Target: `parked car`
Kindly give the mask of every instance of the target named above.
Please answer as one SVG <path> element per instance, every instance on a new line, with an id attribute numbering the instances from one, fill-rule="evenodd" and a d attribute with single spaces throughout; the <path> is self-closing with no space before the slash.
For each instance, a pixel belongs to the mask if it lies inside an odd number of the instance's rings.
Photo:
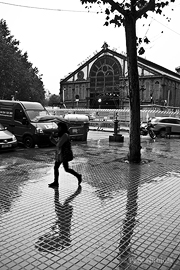
<path id="1" fill-rule="evenodd" d="M 57 132 L 57 124 L 53 120 L 53 116 L 49 115 L 49 114 L 41 104 L 37 102 L 20 101 L 6 100 L 0 100 L 0 123 L 7 127 L 8 131 L 14 134 L 18 142 L 24 144 L 25 147 L 30 148 L 34 148 L 36 144 L 39 146 L 46 145 L 50 143 L 49 137 L 52 132 Z"/>
<path id="2" fill-rule="evenodd" d="M 96 118 L 95 113 L 89 113 L 88 116 L 89 120 L 92 121 L 90 120 L 95 120 Z"/>
<path id="3" fill-rule="evenodd" d="M 153 125 L 153 129 L 155 134 L 160 136 L 161 137 L 166 137 L 168 133 L 168 135 L 180 135 L 180 119 L 175 117 L 155 117 L 151 119 L 151 124 Z"/>
<path id="4" fill-rule="evenodd" d="M 17 140 L 15 136 L 10 132 L 7 129 L 7 127 L 4 127 L 0 122 L 0 151 L 4 150 L 8 150 L 16 148 L 17 144 Z"/>
<path id="5" fill-rule="evenodd" d="M 52 144 L 51 143 L 49 138 L 52 133 L 56 134 L 58 132 L 58 128 L 57 123 L 62 122 L 66 122 L 70 131 L 70 138 L 74 140 L 87 140 L 87 135 L 89 124 L 89 120 L 87 116 L 81 115 L 72 114 L 64 116 L 64 117 L 56 115 L 51 115 L 40 103 L 36 102 L 22 101 L 4 100 L 0 100 L 0 123 L 7 127 L 8 131 L 9 131 L 15 135 L 18 142 L 23 144 L 27 148 L 34 148 L 36 144 L 40 147 Z"/>

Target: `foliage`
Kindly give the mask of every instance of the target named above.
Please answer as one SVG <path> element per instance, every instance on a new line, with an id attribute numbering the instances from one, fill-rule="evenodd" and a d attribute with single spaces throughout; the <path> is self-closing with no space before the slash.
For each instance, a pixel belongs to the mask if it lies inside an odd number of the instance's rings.
<path id="1" fill-rule="evenodd" d="M 148 11 L 152 11 L 156 13 L 157 14 L 161 15 L 164 8 L 169 5 L 170 2 L 175 2 L 175 0 L 164 1 L 162 0 L 123 0 L 115 2 L 114 0 L 80 0 L 83 4 L 87 4 L 86 7 L 88 9 L 92 8 L 92 4 L 96 4 L 100 7 L 101 11 L 105 13 L 105 21 L 104 25 L 107 26 L 114 23 L 115 27 L 125 26 L 125 17 L 130 15 L 128 14 L 130 14 L 134 16 L 135 21 L 140 18 L 145 17 L 143 18 L 148 18 Z M 142 55 L 145 51 L 142 45 L 144 43 L 148 44 L 150 42 L 147 36 L 146 36 L 142 38 L 137 38 L 137 46 L 139 55 Z M 170 21 L 170 18 L 166 17 L 167 20 Z M 102 9 L 102 5 L 104 5 L 104 10 Z"/>
<path id="2" fill-rule="evenodd" d="M 45 93 L 43 84 L 41 76 L 37 68 L 33 68 L 31 63 L 28 61 L 28 57 L 27 52 L 23 53 L 19 48 L 19 42 L 11 35 L 5 20 L 0 20 L 0 99 L 10 99 L 14 98 L 20 100 L 35 101 L 43 103 L 45 97 Z"/>
<path id="3" fill-rule="evenodd" d="M 51 95 L 49 99 L 48 106 L 56 106 L 60 105 L 60 96 L 58 95 L 52 94 L 54 95 Z"/>

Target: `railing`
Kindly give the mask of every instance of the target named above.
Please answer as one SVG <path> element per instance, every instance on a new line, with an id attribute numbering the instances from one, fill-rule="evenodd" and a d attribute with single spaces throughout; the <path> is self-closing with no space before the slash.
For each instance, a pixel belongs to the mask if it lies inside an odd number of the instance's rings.
<path id="1" fill-rule="evenodd" d="M 109 124 L 116 119 L 118 119 L 119 120 L 121 124 L 123 124 L 127 126 L 129 125 L 130 117 L 130 110 L 128 109 L 86 109 L 82 108 L 70 109 L 61 109 L 57 107 L 46 107 L 46 108 L 50 113 L 58 115 L 62 115 L 62 116 L 68 113 L 84 114 L 87 115 L 91 116 L 90 121 L 93 122 L 99 122 L 103 121 L 107 123 L 108 126 L 112 124 Z M 154 109 L 154 105 L 148 107 L 148 108 L 144 106 L 143 109 L 141 105 L 141 109 L 140 114 L 141 122 L 147 122 L 148 119 L 153 117 L 162 116 L 171 116 L 175 117 L 180 118 L 180 110 L 179 108 L 171 107 L 165 107 L 157 105 Z M 161 108 L 163 107 L 164 109 Z"/>

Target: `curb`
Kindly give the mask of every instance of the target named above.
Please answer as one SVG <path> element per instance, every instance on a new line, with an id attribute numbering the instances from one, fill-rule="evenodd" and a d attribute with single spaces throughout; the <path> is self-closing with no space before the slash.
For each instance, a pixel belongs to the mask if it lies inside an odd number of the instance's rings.
<path id="1" fill-rule="evenodd" d="M 89 130 L 93 131 L 97 131 L 110 132 L 114 132 L 114 129 L 110 130 L 112 129 L 106 130 L 108 129 L 98 128 L 89 128 Z M 129 133 L 129 130 L 127 129 L 120 129 L 119 132 L 125 132 Z"/>

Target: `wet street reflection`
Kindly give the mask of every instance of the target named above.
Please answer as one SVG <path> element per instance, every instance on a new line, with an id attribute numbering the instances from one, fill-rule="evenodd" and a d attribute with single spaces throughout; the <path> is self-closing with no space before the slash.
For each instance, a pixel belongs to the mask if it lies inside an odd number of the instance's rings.
<path id="1" fill-rule="evenodd" d="M 54 200 L 55 210 L 57 218 L 54 225 L 51 228 L 51 232 L 47 233 L 40 237 L 39 238 L 35 246 L 39 251 L 49 252 L 52 251 L 56 251 L 61 250 L 71 245 L 70 233 L 71 227 L 71 221 L 73 213 L 73 206 L 69 204 L 74 200 L 76 196 L 78 196 L 81 192 L 82 189 L 80 185 L 77 190 L 70 196 L 66 199 L 64 203 L 62 205 L 59 201 L 59 192 L 58 188 L 54 188 Z"/>
<path id="2" fill-rule="evenodd" d="M 102 139 L 98 133 L 94 139 L 88 139 L 87 143 L 72 142 L 75 158 L 69 165 L 83 175 L 82 188 L 77 188 L 77 179 L 65 172 L 63 166 L 60 169 L 60 189 L 48 189 L 48 183 L 53 180 L 54 148 L 40 148 L 29 149 L 19 148 L 13 153 L 3 153 L 0 158 L 0 217 L 1 221 L 0 238 L 0 269 L 20 269 L 27 270 L 46 269 L 50 270 L 59 269 L 95 269 L 133 270 L 137 269 L 148 270 L 157 270 L 180 269 L 179 265 L 180 213 L 179 208 L 180 180 L 180 152 L 179 147 L 180 139 L 157 139 L 153 141 L 148 138 L 142 138 L 142 164 L 129 164 L 126 158 L 129 148 L 129 142 L 127 138 L 121 146 L 117 143 L 109 144 L 109 135 L 104 132 Z"/>
<path id="3" fill-rule="evenodd" d="M 137 164 L 130 164 L 129 169 L 129 179 L 127 193 L 127 194 L 126 215 L 123 224 L 120 241 L 119 246 L 119 265 L 120 269 L 127 269 L 125 268 L 129 265 L 131 258 L 131 241 L 133 234 L 134 228 L 136 224 L 136 219 L 138 207 L 137 198 L 138 200 L 138 186 L 140 181 L 141 173 L 141 165 Z"/>

